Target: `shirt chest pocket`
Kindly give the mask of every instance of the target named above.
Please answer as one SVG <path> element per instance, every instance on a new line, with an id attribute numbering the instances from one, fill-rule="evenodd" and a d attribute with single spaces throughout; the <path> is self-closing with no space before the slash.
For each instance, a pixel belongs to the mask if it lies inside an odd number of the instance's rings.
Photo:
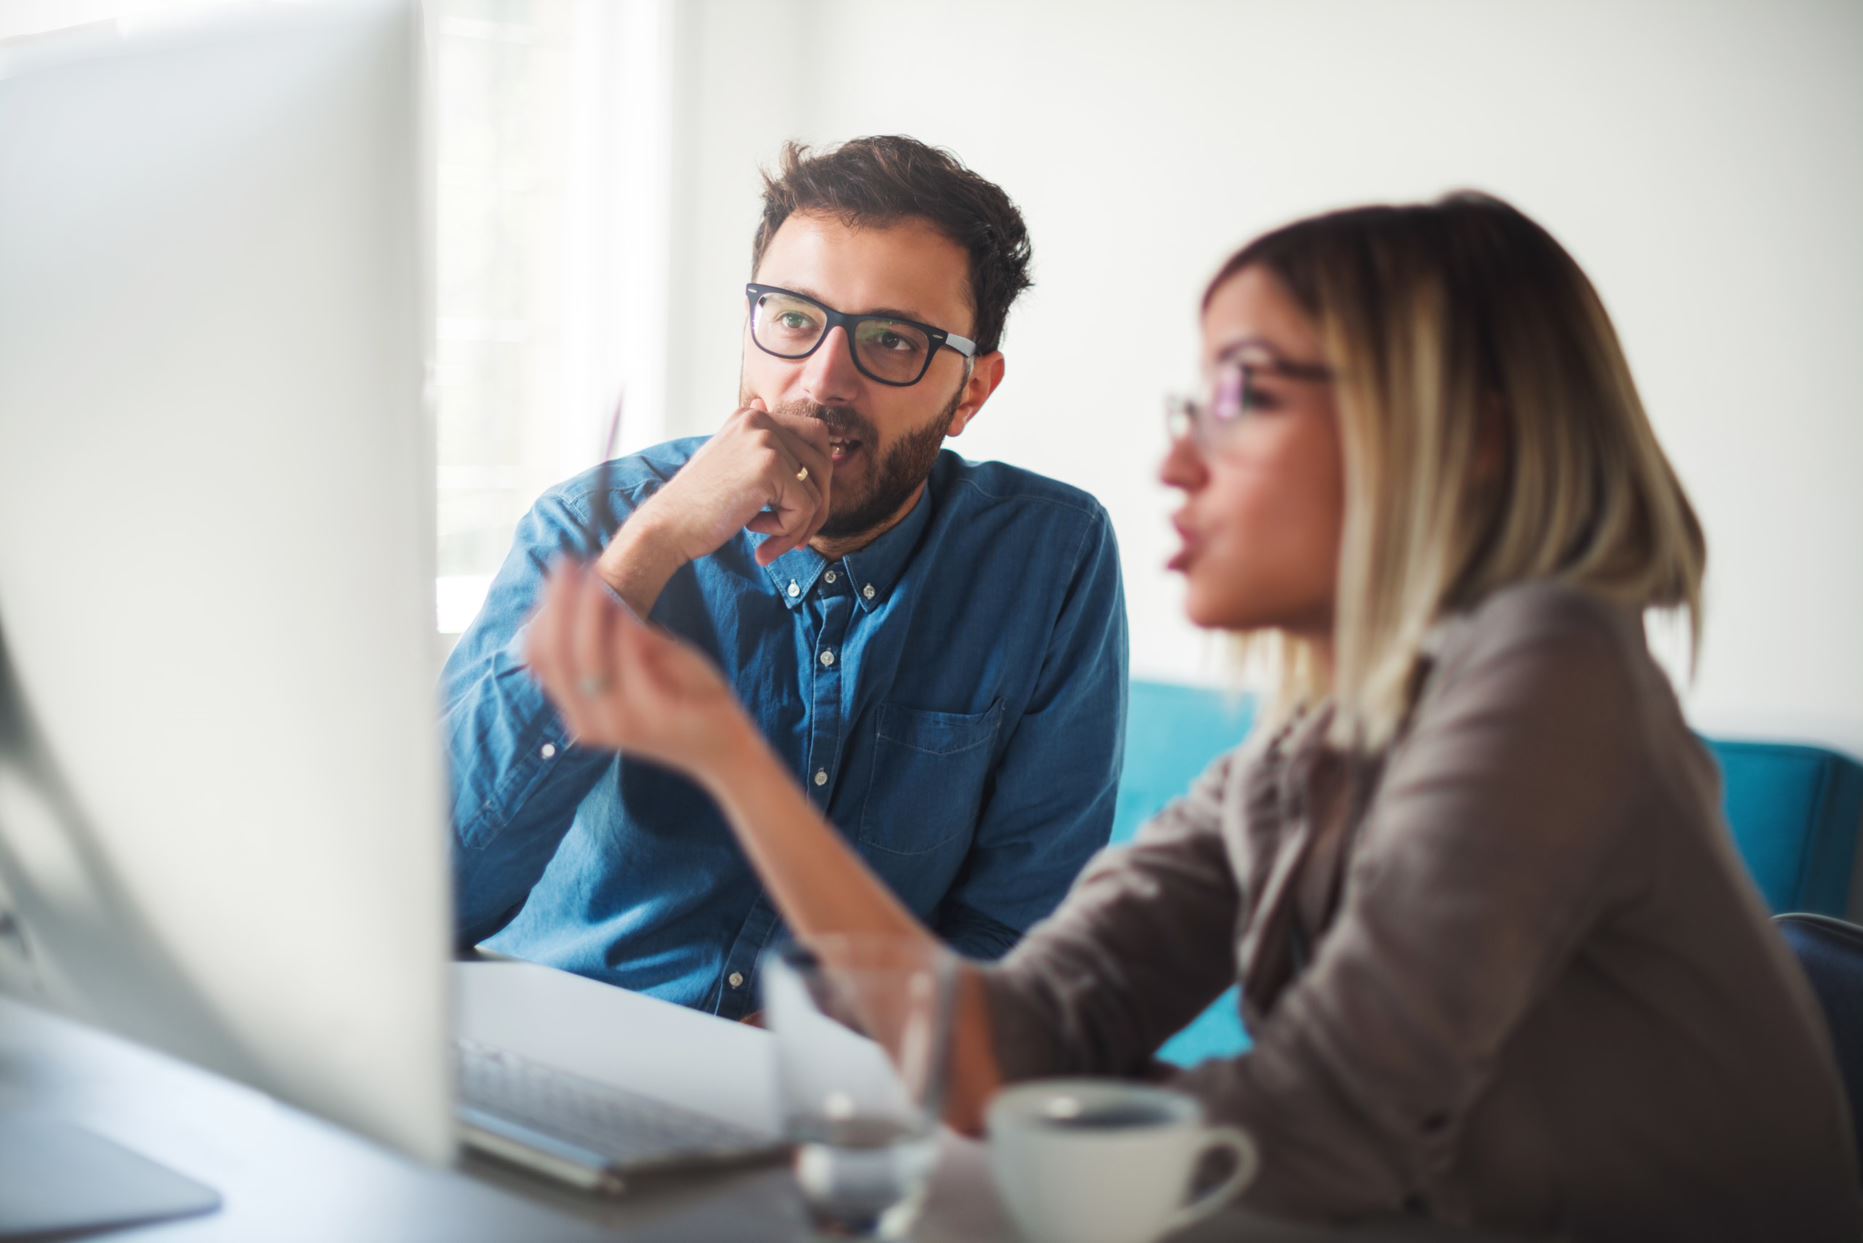
<path id="1" fill-rule="evenodd" d="M 1003 700 L 998 699 L 982 714 L 960 714 L 919 710 L 884 703 L 878 710 L 872 777 L 860 817 L 859 840 L 863 846 L 893 854 L 910 855 L 932 852 L 961 835 L 967 840 L 980 812 L 1004 712 Z"/>

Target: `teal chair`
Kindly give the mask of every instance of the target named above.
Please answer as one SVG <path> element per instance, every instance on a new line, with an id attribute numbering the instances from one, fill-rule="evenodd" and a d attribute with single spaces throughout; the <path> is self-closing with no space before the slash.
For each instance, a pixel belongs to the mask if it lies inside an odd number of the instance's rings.
<path id="1" fill-rule="evenodd" d="M 1708 745 L 1723 770 L 1723 807 L 1741 854 L 1773 913 L 1806 912 L 1842 919 L 1847 918 L 1859 825 L 1863 823 L 1863 767 L 1848 757 L 1815 746 L 1708 739 Z"/>
<path id="2" fill-rule="evenodd" d="M 1848 913 L 1852 867 L 1863 816 L 1863 764 L 1834 752 L 1811 746 L 1708 739 L 1707 744 L 1723 770 L 1724 807 L 1739 852 L 1773 912 L 1809 912 L 1841 918 Z M 1254 704 L 1248 699 L 1205 688 L 1136 680 L 1131 687 L 1124 770 L 1115 812 L 1114 843 L 1130 840 L 1142 825 L 1187 788 L 1215 757 L 1241 743 L 1254 723 Z M 1182 1065 L 1241 1052 L 1250 1047 L 1233 988 L 1160 1050 L 1163 1060 Z"/>

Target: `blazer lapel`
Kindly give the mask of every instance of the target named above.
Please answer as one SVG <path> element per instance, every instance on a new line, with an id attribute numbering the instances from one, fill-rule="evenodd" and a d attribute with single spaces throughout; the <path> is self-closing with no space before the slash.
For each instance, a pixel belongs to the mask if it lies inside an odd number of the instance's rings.
<path id="1" fill-rule="evenodd" d="M 1296 972 L 1288 928 L 1295 913 L 1295 883 L 1313 849 L 1312 817 L 1305 805 L 1312 769 L 1331 711 L 1325 708 L 1292 729 L 1283 753 L 1258 766 L 1246 799 L 1249 833 L 1259 848 L 1273 852 L 1265 879 L 1250 902 L 1238 950 L 1238 969 L 1244 996 L 1251 1008 L 1265 1015 Z"/>

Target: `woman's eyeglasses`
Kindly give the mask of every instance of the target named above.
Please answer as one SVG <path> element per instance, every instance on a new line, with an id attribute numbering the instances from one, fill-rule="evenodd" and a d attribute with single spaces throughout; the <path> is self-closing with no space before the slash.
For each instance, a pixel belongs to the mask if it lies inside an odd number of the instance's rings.
<path id="1" fill-rule="evenodd" d="M 1335 377 L 1331 367 L 1277 359 L 1257 361 L 1230 360 L 1219 365 L 1207 397 L 1201 398 L 1170 396 L 1165 401 L 1167 428 L 1174 443 L 1189 436 L 1200 449 L 1206 450 L 1217 444 L 1249 414 L 1272 408 L 1272 400 L 1257 383 L 1262 376 L 1305 382 L 1329 382 Z"/>

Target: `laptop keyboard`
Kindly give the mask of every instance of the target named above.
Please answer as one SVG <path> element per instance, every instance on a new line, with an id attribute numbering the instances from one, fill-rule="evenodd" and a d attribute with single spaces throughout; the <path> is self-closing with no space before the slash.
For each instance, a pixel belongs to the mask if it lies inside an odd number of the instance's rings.
<path id="1" fill-rule="evenodd" d="M 769 1136 L 672 1104 L 526 1059 L 508 1051 L 457 1040 L 460 1092 L 464 1106 L 570 1142 L 604 1156 L 620 1167 L 640 1167 L 710 1160 L 771 1151 L 775 1141 Z"/>

